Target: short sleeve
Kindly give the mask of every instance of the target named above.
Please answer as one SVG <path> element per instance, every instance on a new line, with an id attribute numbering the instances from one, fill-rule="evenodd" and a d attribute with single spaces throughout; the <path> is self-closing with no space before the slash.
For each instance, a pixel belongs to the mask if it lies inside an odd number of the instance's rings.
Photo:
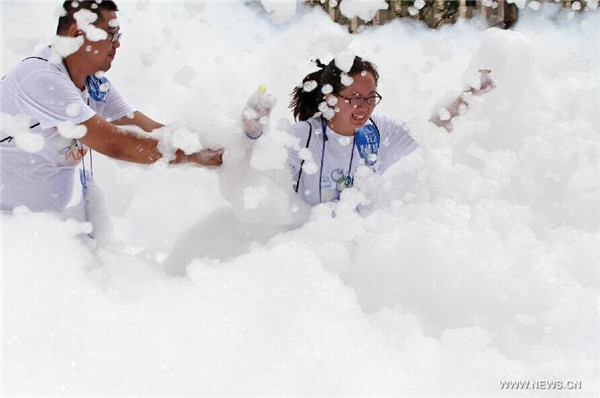
<path id="1" fill-rule="evenodd" d="M 106 104 L 100 115 L 105 119 L 110 122 L 121 118 L 127 115 L 134 113 L 137 110 L 123 98 L 117 88 L 111 83 L 111 86 L 106 98 Z"/>
<path id="2" fill-rule="evenodd" d="M 83 100 L 80 92 L 67 77 L 60 72 L 49 69 L 33 71 L 22 80 L 18 86 L 19 93 L 18 98 L 21 109 L 35 121 L 40 123 L 41 128 L 46 129 L 55 127 L 62 122 L 69 121 L 75 124 L 79 124 L 93 117 L 95 113 Z"/>
<path id="3" fill-rule="evenodd" d="M 309 122 L 303 121 L 295 124 L 292 128 L 292 135 L 299 139 L 299 143 L 300 149 L 307 147 L 307 141 L 311 132 L 312 127 Z M 289 150 L 288 161 L 288 166 L 290 167 L 292 174 L 295 178 L 298 176 L 300 169 L 302 161 L 299 154 L 298 148 L 292 148 Z"/>
<path id="4" fill-rule="evenodd" d="M 418 145 L 410 135 L 409 130 L 406 124 L 384 114 L 375 114 L 372 118 L 380 132 L 380 141 L 381 171 L 383 172 L 394 164 L 400 159 L 408 155 L 418 148 Z"/>

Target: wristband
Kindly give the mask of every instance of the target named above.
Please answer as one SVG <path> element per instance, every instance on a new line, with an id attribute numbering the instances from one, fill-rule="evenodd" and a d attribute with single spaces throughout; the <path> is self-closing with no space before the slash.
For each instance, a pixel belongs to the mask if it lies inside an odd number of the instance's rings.
<path id="1" fill-rule="evenodd" d="M 253 139 L 251 140 L 255 140 L 261 137 L 263 133 L 262 129 L 259 134 L 256 136 L 251 135 L 251 134 L 246 131 L 244 131 L 244 132 L 248 138 Z"/>

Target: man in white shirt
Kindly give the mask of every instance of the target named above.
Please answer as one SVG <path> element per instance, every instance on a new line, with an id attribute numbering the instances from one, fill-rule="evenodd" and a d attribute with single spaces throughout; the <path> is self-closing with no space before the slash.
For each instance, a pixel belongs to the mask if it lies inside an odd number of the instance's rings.
<path id="1" fill-rule="evenodd" d="M 70 200 L 73 192 L 74 170 L 89 148 L 116 159 L 144 164 L 153 163 L 163 156 L 157 147 L 158 141 L 154 138 L 125 133 L 116 126 L 134 125 L 149 133 L 162 125 L 133 108 L 102 74 L 110 69 L 120 43 L 121 34 L 116 15 L 117 7 L 114 1 L 93 1 L 66 1 L 63 5 L 65 12 L 59 19 L 56 39 L 53 45 L 24 60 L 6 75 L 0 84 L 0 111 L 5 119 L 0 135 L 0 204 L 3 211 L 23 204 L 33 211 L 63 211 Z M 178 149 L 170 163 L 188 162 L 203 166 L 219 166 L 222 162 L 222 150 L 207 149 L 188 155 Z M 19 115 L 25 115 L 29 118 L 28 133 L 43 137 L 43 147 L 39 150 L 19 142 L 15 128 Z"/>

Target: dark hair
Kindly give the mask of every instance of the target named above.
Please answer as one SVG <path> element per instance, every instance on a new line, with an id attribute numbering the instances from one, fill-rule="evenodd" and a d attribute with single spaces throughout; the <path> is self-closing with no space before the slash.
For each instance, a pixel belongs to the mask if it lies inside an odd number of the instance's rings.
<path id="1" fill-rule="evenodd" d="M 110 11 L 119 11 L 116 3 L 110 0 L 102 0 L 98 1 L 90 0 L 85 0 L 79 1 L 73 0 L 75 1 L 65 1 L 62 6 L 64 11 L 63 15 L 59 18 L 56 32 L 57 34 L 66 33 L 72 24 L 76 23 L 74 16 L 75 13 L 82 9 L 89 10 L 98 16 L 97 21 L 102 21 L 102 16 L 101 11 L 105 10 Z"/>
<path id="2" fill-rule="evenodd" d="M 303 121 L 312 117 L 319 111 L 318 107 L 323 100 L 323 95 L 322 90 L 323 86 L 328 84 L 332 86 L 334 93 L 338 93 L 346 87 L 342 82 L 342 74 L 345 73 L 335 65 L 335 60 L 333 59 L 327 66 L 316 59 L 316 63 L 320 69 L 304 77 L 302 85 L 295 88 L 292 93 L 292 100 L 289 107 L 293 109 L 294 118 L 298 121 Z M 375 79 L 375 84 L 378 81 L 379 75 L 374 64 L 361 58 L 356 56 L 348 75 L 351 76 L 364 72 L 371 72 Z M 304 85 L 312 80 L 316 83 L 316 87 L 309 91 L 304 90 Z"/>

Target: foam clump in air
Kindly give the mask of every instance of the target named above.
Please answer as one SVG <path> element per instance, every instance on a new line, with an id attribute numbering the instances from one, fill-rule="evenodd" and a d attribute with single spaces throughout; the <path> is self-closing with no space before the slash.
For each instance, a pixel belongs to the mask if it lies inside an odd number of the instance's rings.
<path id="1" fill-rule="evenodd" d="M 182 86 L 186 87 L 198 77 L 199 73 L 194 67 L 189 65 L 185 65 L 178 70 L 173 76 L 174 81 Z"/>
<path id="2" fill-rule="evenodd" d="M 57 125 L 57 129 L 60 135 L 65 138 L 70 139 L 79 139 L 85 136 L 87 132 L 86 126 L 82 125 L 76 125 L 69 121 L 65 121 Z"/>
<path id="3" fill-rule="evenodd" d="M 283 24 L 289 21 L 296 14 L 298 5 L 293 1 L 283 1 L 261 0 L 261 2 L 266 12 L 269 13 L 273 21 L 278 24 Z"/>
<path id="4" fill-rule="evenodd" d="M 3 127 L 5 134 L 9 137 L 13 137 L 17 146 L 28 153 L 35 153 L 41 151 L 45 144 L 45 140 L 40 136 L 31 132 L 30 129 L 30 118 L 24 114 L 12 115 L 2 113 L 1 115 L 3 123 Z"/>
<path id="5" fill-rule="evenodd" d="M 60 64 L 62 61 L 62 59 L 76 52 L 83 44 L 84 40 L 83 36 L 72 37 L 62 36 L 57 35 L 52 38 L 51 44 L 52 54 L 48 61 L 55 64 Z"/>
<path id="6" fill-rule="evenodd" d="M 316 81 L 312 80 L 305 82 L 302 87 L 303 91 L 308 92 L 310 92 L 314 90 L 318 85 Z"/>
<path id="7" fill-rule="evenodd" d="M 334 60 L 336 67 L 342 71 L 348 73 L 351 69 L 354 62 L 356 55 L 348 50 L 337 55 L 336 56 Z"/>
<path id="8" fill-rule="evenodd" d="M 358 17 L 364 21 L 370 21 L 374 18 L 377 11 L 380 10 L 386 10 L 389 6 L 387 2 L 382 0 L 368 1 L 369 2 L 358 0 L 344 0 L 339 4 L 340 11 L 345 17 L 350 19 L 354 17 Z"/>

